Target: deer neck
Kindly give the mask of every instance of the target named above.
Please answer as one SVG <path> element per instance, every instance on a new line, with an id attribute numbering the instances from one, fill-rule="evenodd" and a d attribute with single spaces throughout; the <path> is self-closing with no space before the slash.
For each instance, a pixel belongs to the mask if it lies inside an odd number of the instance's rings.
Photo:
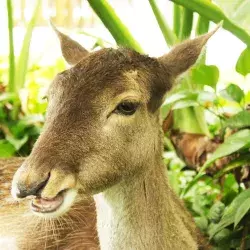
<path id="1" fill-rule="evenodd" d="M 172 192 L 168 185 L 163 164 L 159 164 L 147 172 L 141 175 L 120 183 L 105 191 L 95 196 L 97 211 L 97 227 L 102 250 L 119 250 L 123 249 L 130 250 L 139 250 L 184 249 L 197 249 L 195 227 L 191 217 L 185 210 L 181 203 Z"/>

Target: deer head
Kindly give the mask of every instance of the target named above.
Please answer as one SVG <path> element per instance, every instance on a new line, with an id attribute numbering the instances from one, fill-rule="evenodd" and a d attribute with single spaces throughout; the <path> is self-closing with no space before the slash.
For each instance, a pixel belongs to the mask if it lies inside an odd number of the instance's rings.
<path id="1" fill-rule="evenodd" d="M 14 197 L 21 198 L 33 195 L 32 210 L 39 215 L 52 217 L 57 216 L 67 211 L 74 201 L 76 194 L 80 192 L 89 195 L 101 192 L 125 179 L 142 173 L 154 165 L 155 160 L 161 157 L 162 150 L 161 135 L 161 126 L 159 116 L 159 109 L 164 99 L 166 92 L 170 90 L 176 77 L 185 71 L 195 63 L 203 47 L 207 41 L 218 28 L 212 32 L 180 44 L 175 47 L 167 54 L 159 58 L 152 58 L 138 53 L 130 49 L 122 48 L 116 49 L 108 48 L 90 53 L 79 44 L 55 29 L 60 41 L 63 56 L 72 67 L 56 76 L 48 91 L 48 108 L 45 126 L 30 155 L 16 173 L 13 180 L 12 193 Z"/>

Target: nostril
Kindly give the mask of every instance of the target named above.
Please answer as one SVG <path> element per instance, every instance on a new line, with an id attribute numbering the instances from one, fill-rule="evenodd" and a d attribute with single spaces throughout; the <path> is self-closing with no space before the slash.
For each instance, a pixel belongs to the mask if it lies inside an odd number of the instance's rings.
<path id="1" fill-rule="evenodd" d="M 50 173 L 49 172 L 47 179 L 44 181 L 38 184 L 35 184 L 30 187 L 28 187 L 22 184 L 18 184 L 17 187 L 18 189 L 16 194 L 17 198 L 24 198 L 28 196 L 33 196 L 31 195 L 37 196 L 40 192 L 46 185 L 50 177 Z"/>

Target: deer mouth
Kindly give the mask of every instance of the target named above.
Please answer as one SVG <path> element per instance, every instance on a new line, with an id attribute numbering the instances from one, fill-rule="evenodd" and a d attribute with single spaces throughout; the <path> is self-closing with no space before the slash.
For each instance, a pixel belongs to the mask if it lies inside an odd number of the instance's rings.
<path id="1" fill-rule="evenodd" d="M 74 203 L 77 192 L 75 189 L 69 189 L 59 192 L 54 198 L 50 199 L 48 199 L 40 197 L 35 197 L 31 202 L 30 208 L 34 214 L 35 214 L 41 217 L 54 218 L 58 217 L 66 213 Z"/>
<path id="2" fill-rule="evenodd" d="M 40 213 L 50 213 L 56 211 L 62 204 L 64 199 L 63 194 L 63 192 L 60 192 L 55 198 L 51 199 L 46 199 L 39 197 L 34 198 L 31 203 L 31 207 L 32 211 Z"/>

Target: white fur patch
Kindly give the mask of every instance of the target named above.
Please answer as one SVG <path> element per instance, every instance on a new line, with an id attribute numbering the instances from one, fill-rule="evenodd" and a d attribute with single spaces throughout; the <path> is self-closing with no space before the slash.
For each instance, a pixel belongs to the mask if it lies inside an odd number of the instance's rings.
<path id="1" fill-rule="evenodd" d="M 13 237 L 0 237 L 0 249 L 3 250 L 18 250 L 17 244 L 16 243 L 16 239 Z"/>

